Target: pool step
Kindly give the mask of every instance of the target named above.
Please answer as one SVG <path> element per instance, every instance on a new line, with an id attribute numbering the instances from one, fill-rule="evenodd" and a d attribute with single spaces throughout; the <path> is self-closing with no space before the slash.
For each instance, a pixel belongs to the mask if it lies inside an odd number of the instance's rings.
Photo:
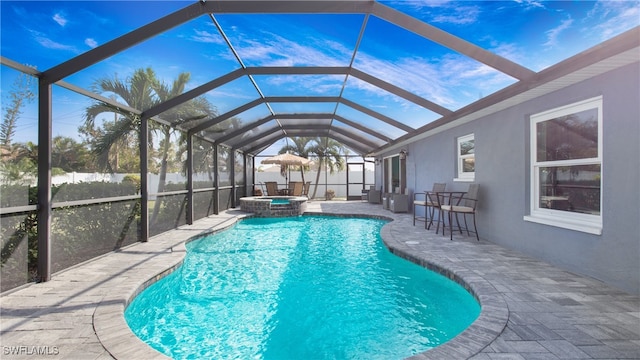
<path id="1" fill-rule="evenodd" d="M 270 207 L 270 216 L 275 217 L 297 216 L 301 214 L 299 208 L 300 203 L 278 204 L 274 204 L 272 203 Z"/>

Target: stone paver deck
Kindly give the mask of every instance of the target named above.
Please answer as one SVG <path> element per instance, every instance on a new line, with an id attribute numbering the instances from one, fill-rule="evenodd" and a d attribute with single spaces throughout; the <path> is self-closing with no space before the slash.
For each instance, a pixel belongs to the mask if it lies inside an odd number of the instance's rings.
<path id="1" fill-rule="evenodd" d="M 383 240 L 395 253 L 464 282 L 482 304 L 481 316 L 466 331 L 448 343 L 413 358 L 420 359 L 640 359 L 640 297 L 623 292 L 594 279 L 574 274 L 483 240 L 477 242 L 474 237 L 454 236 L 454 240 L 424 229 L 423 223 L 412 224 L 412 214 L 395 214 L 365 202 L 309 202 L 307 211 L 337 214 L 365 214 L 388 217 L 394 220 L 382 228 Z M 231 225 L 246 213 L 233 210 L 154 237 L 148 243 L 138 243 L 56 274 L 50 282 L 29 285 L 0 297 L 1 359 L 141 359 L 166 358 L 142 342 L 130 332 L 124 320 L 123 311 L 129 300 L 148 283 L 170 268 L 180 263 L 184 255 L 184 243 L 187 239 Z"/>

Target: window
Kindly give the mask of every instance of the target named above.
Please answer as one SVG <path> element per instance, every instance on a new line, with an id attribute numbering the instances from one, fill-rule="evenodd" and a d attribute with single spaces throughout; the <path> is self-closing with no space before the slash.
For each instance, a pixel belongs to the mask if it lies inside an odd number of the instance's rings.
<path id="1" fill-rule="evenodd" d="M 463 181 L 474 181 L 475 177 L 475 153 L 474 134 L 459 137 L 457 141 L 457 178 L 454 180 Z"/>
<path id="2" fill-rule="evenodd" d="M 601 204 L 602 131 L 602 96 L 587 100 L 531 116 L 531 214 L 525 220 L 601 235 L 602 227 Z"/>

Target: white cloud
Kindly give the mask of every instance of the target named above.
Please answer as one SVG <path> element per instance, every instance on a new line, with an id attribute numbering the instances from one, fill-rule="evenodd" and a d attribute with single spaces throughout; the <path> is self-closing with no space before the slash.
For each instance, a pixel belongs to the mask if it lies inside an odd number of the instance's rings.
<path id="1" fill-rule="evenodd" d="M 500 56 L 516 62 L 522 62 L 526 57 L 526 55 L 530 51 L 522 49 L 519 45 L 513 43 L 509 43 L 493 42 L 490 51 Z"/>
<path id="2" fill-rule="evenodd" d="M 88 46 L 92 48 L 94 48 L 98 46 L 97 42 L 92 38 L 88 38 L 86 39 L 85 39 L 84 43 Z"/>
<path id="3" fill-rule="evenodd" d="M 401 88 L 444 106 L 453 105 L 455 102 L 444 83 L 442 78 L 443 74 L 439 72 L 437 64 L 432 64 L 428 61 L 424 59 L 414 58 L 397 59 L 392 62 L 386 61 L 368 56 L 364 54 L 359 54 L 357 68 Z"/>
<path id="4" fill-rule="evenodd" d="M 470 88 L 487 95 L 514 82 L 512 78 L 490 67 L 463 56 L 455 54 L 447 55 L 435 61 L 419 57 L 401 58 L 390 60 L 377 59 L 359 52 L 356 68 L 444 107 L 454 110 L 478 99 L 474 94 L 471 98 L 466 92 Z M 360 89 L 375 93 L 380 96 L 389 96 L 387 92 L 364 83 L 357 85 Z"/>
<path id="5" fill-rule="evenodd" d="M 265 34 L 265 39 L 261 41 L 255 40 L 243 40 L 233 45 L 244 61 L 256 62 L 259 66 L 345 66 L 349 64 L 339 59 L 350 59 L 350 51 L 334 41 L 323 41 L 311 40 L 305 44 L 305 39 L 298 42 L 293 41 L 274 34 Z"/>
<path id="6" fill-rule="evenodd" d="M 266 81 L 270 86 L 279 87 L 285 87 L 289 89 L 301 89 L 310 93 L 322 95 L 328 95 L 326 94 L 337 96 L 339 93 L 344 79 L 344 75 L 323 75 L 319 76 L 311 75 L 283 75 L 279 76 L 267 76 Z"/>
<path id="7" fill-rule="evenodd" d="M 545 8 L 545 6 L 542 1 L 534 0 L 514 0 L 516 3 L 525 5 L 525 8 Z"/>
<path id="8" fill-rule="evenodd" d="M 401 11 L 403 8 L 408 9 L 410 13 L 415 12 L 423 13 L 420 17 L 428 20 L 428 22 L 439 23 L 445 23 L 462 25 L 476 22 L 481 12 L 480 7 L 463 2 L 454 2 L 447 0 L 416 0 L 410 1 L 403 0 L 399 1 L 392 1 L 391 5 Z"/>
<path id="9" fill-rule="evenodd" d="M 77 48 L 73 46 L 60 43 L 53 40 L 49 38 L 44 34 L 35 30 L 29 29 L 28 30 L 32 35 L 35 41 L 47 49 L 60 50 L 70 51 L 76 53 L 80 53 Z"/>
<path id="10" fill-rule="evenodd" d="M 67 24 L 68 20 L 64 17 L 64 15 L 60 13 L 55 13 L 52 19 L 61 26 L 63 27 Z"/>
<path id="11" fill-rule="evenodd" d="M 444 12 L 438 15 L 433 16 L 432 21 L 436 23 L 446 23 L 462 25 L 475 23 L 477 21 L 480 14 L 480 9 L 476 6 L 457 6 L 451 8 Z"/>
<path id="12" fill-rule="evenodd" d="M 217 33 L 211 33 L 207 31 L 204 31 L 194 30 L 196 34 L 190 38 L 196 42 L 209 43 L 221 44 L 224 42 L 221 36 Z"/>
<path id="13" fill-rule="evenodd" d="M 205 94 L 208 98 L 212 99 L 213 103 L 222 99 L 228 98 L 231 99 L 243 99 L 248 101 L 256 99 L 258 95 L 254 92 L 249 93 L 245 93 L 242 91 L 228 91 L 222 90 L 219 87 Z"/>
<path id="14" fill-rule="evenodd" d="M 72 46 L 59 43 L 48 38 L 41 36 L 37 36 L 35 39 L 39 44 L 48 49 L 61 50 L 69 51 L 77 53 L 78 52 L 76 48 Z"/>
<path id="15" fill-rule="evenodd" d="M 602 40 L 606 40 L 634 27 L 640 25 L 640 8 L 637 1 L 598 1 L 592 10 L 589 14 L 589 18 L 603 19 L 604 21 L 596 26 L 587 30 L 597 32 Z"/>
<path id="16" fill-rule="evenodd" d="M 481 93 L 488 94 L 513 82 L 513 79 L 490 67 L 461 55 L 453 54 L 440 59 L 434 59 L 415 56 L 400 57 L 392 59 L 381 58 L 359 51 L 356 57 L 355 68 L 447 108 L 456 109 L 477 99 L 475 93 L 471 96 L 464 92 L 468 89 L 478 89 Z M 262 38 L 248 38 L 236 33 L 231 40 L 239 55 L 247 66 L 347 66 L 354 50 L 341 43 L 311 36 L 293 40 L 270 33 L 261 33 Z M 308 89 L 307 93 L 321 93 L 333 90 L 338 82 L 331 81 L 319 82 L 312 76 L 300 77 L 286 76 L 288 77 L 270 77 L 271 85 L 284 86 L 289 82 L 291 87 Z M 351 78 L 347 87 L 390 100 L 398 107 L 402 107 L 405 100 L 388 92 L 363 81 L 353 81 Z M 512 45 L 501 45 L 499 51 L 505 53 L 516 52 Z M 464 22 L 475 18 L 475 14 L 471 13 Z M 463 17 L 459 17 L 457 21 L 462 21 Z"/>
<path id="17" fill-rule="evenodd" d="M 573 19 L 567 18 L 561 22 L 561 24 L 556 27 L 545 32 L 547 36 L 547 41 L 542 46 L 549 47 L 554 47 L 558 45 L 558 39 L 561 34 L 566 30 L 570 28 L 573 23 Z"/>

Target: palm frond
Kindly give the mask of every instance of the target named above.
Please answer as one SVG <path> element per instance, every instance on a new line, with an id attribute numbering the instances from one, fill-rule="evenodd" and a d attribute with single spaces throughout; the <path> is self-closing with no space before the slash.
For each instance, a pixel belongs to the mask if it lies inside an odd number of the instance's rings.
<path id="1" fill-rule="evenodd" d="M 84 121 L 87 126 L 92 127 L 95 125 L 95 121 L 98 116 L 103 113 L 115 113 L 120 115 L 126 118 L 135 118 L 136 116 L 130 112 L 122 109 L 118 107 L 107 103 L 101 102 L 96 102 L 85 109 L 85 113 L 83 115 Z"/>
<path id="2" fill-rule="evenodd" d="M 137 124 L 129 118 L 122 118 L 122 120 L 115 123 L 113 127 L 109 128 L 103 135 L 95 140 L 92 144 L 92 151 L 97 157 L 99 165 L 102 169 L 107 169 L 111 166 L 108 163 L 108 154 L 112 147 L 120 140 L 127 137 L 130 132 L 137 130 Z"/>

